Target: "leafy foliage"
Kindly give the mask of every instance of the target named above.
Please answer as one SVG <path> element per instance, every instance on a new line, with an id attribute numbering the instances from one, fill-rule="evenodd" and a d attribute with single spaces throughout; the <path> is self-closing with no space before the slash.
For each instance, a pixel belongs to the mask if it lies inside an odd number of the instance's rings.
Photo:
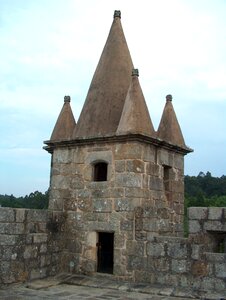
<path id="1" fill-rule="evenodd" d="M 24 208 L 43 209 L 49 208 L 48 207 L 49 191 L 46 191 L 44 194 L 38 191 L 36 191 L 32 193 L 23 197 L 16 197 L 12 195 L 0 195 L 0 206 L 5 207 Z"/>
<path id="2" fill-rule="evenodd" d="M 209 172 L 206 173 L 200 172 L 198 176 L 185 176 L 185 214 L 188 207 L 195 206 L 205 207 L 214 206 L 226 206 L 226 176 L 224 175 L 219 178 L 217 177 L 212 177 L 211 173 Z"/>

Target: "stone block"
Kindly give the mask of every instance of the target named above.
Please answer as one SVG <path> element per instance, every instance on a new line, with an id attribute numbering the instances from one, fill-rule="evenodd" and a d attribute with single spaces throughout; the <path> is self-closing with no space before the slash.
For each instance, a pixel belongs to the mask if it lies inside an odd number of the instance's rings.
<path id="1" fill-rule="evenodd" d="M 195 261 L 193 262 L 192 263 L 191 268 L 191 272 L 193 276 L 198 277 L 203 277 L 207 276 L 209 272 L 208 265 L 205 261 Z"/>
<path id="2" fill-rule="evenodd" d="M 115 199 L 114 203 L 114 207 L 115 211 L 134 211 L 135 208 L 140 205 L 140 199 L 125 199 L 121 198 L 123 199 Z"/>
<path id="3" fill-rule="evenodd" d="M 205 229 L 203 230 L 210 231 L 226 231 L 226 228 L 224 228 L 224 224 L 220 221 L 214 220 L 210 220 L 205 222 L 203 228 Z"/>
<path id="4" fill-rule="evenodd" d="M 0 223 L 0 234 L 23 234 L 25 229 L 24 224 L 22 223 Z"/>
<path id="5" fill-rule="evenodd" d="M 200 224 L 198 220 L 189 220 L 189 233 L 197 233 L 201 232 L 201 228 Z"/>
<path id="6" fill-rule="evenodd" d="M 162 167 L 160 165 L 152 163 L 147 163 L 146 168 L 146 173 L 149 175 L 157 177 L 161 177 L 162 169 Z"/>
<path id="7" fill-rule="evenodd" d="M 173 167 L 174 159 L 174 157 L 173 152 L 163 149 L 158 149 L 157 154 L 157 163 L 160 165 L 165 165 L 171 167 Z"/>
<path id="8" fill-rule="evenodd" d="M 72 151 L 68 149 L 63 148 L 65 149 L 60 148 L 62 149 L 55 149 L 53 153 L 53 163 L 70 163 L 72 160 Z"/>
<path id="9" fill-rule="evenodd" d="M 33 280 L 42 278 L 46 277 L 46 268 L 41 268 L 37 269 L 32 269 L 30 273 L 30 280 Z"/>
<path id="10" fill-rule="evenodd" d="M 132 198 L 148 198 L 149 196 L 149 191 L 144 189 L 131 187 L 129 188 L 125 188 L 125 197 Z"/>
<path id="11" fill-rule="evenodd" d="M 145 218 L 143 221 L 143 230 L 145 231 L 149 231 L 156 232 L 160 229 L 158 227 L 157 220 L 155 219 L 151 219 Z"/>
<path id="12" fill-rule="evenodd" d="M 72 148 L 74 149 L 70 151 L 72 151 L 72 162 L 77 164 L 81 164 L 84 163 L 85 159 L 86 149 L 85 149 L 81 147 L 76 147 L 78 148 Z"/>
<path id="13" fill-rule="evenodd" d="M 176 153 L 174 153 L 174 162 L 173 164 L 174 168 L 182 170 L 184 170 L 184 156 L 180 154 Z"/>
<path id="14" fill-rule="evenodd" d="M 23 255 L 24 259 L 26 259 L 37 258 L 38 252 L 38 247 L 34 245 L 27 245 L 25 248 L 24 254 Z"/>
<path id="15" fill-rule="evenodd" d="M 191 258 L 196 260 L 200 259 L 201 251 L 201 246 L 196 244 L 191 244 L 191 248 L 192 252 L 191 254 Z"/>
<path id="16" fill-rule="evenodd" d="M 168 259 L 163 257 L 159 258 L 155 257 L 150 257 L 149 255 L 148 260 L 148 270 L 151 270 L 155 272 L 168 272 L 170 267 L 169 261 Z"/>
<path id="17" fill-rule="evenodd" d="M 178 243 L 168 243 L 167 252 L 170 257 L 175 258 L 187 258 L 188 252 L 187 246 L 186 244 Z"/>
<path id="18" fill-rule="evenodd" d="M 93 199 L 93 211 L 100 212 L 112 212 L 112 200 L 100 199 Z"/>
<path id="19" fill-rule="evenodd" d="M 128 174 L 116 174 L 115 178 L 115 182 L 116 186 L 121 187 L 141 187 L 142 185 L 142 178 L 141 174 L 130 173 Z"/>
<path id="20" fill-rule="evenodd" d="M 127 255 L 139 256 L 143 257 L 144 255 L 144 244 L 143 242 L 131 241 L 127 241 L 126 243 Z"/>
<path id="21" fill-rule="evenodd" d="M 216 262 L 222 262 L 222 263 L 226 262 L 226 253 L 213 253 L 207 252 L 206 251 L 205 256 L 207 260 L 207 261 Z"/>
<path id="22" fill-rule="evenodd" d="M 47 244 L 41 244 L 40 247 L 40 253 L 46 253 L 47 251 Z"/>
<path id="23" fill-rule="evenodd" d="M 149 145 L 144 145 L 143 148 L 143 152 L 142 156 L 143 160 L 147 162 L 151 162 L 153 163 L 155 162 L 155 158 L 156 150 L 155 146 Z"/>
<path id="24" fill-rule="evenodd" d="M 156 257 L 160 257 L 165 255 L 164 244 L 162 243 L 158 243 L 148 242 L 146 247 L 147 247 L 146 249 L 148 257 L 149 256 Z"/>
<path id="25" fill-rule="evenodd" d="M 47 242 L 48 236 L 48 234 L 42 233 L 36 233 L 34 234 L 33 235 L 33 242 L 36 243 L 43 243 Z"/>
<path id="26" fill-rule="evenodd" d="M 80 175 L 73 175 L 75 176 L 71 177 L 70 187 L 73 189 L 83 189 L 84 187 L 84 181 Z"/>
<path id="27" fill-rule="evenodd" d="M 14 210 L 13 208 L 8 208 L 0 207 L 0 222 L 6 222 L 8 223 L 13 222 L 15 221 Z"/>
<path id="28" fill-rule="evenodd" d="M 69 176 L 57 175 L 55 175 L 51 177 L 51 187 L 54 189 L 66 189 L 70 188 L 71 181 L 71 177 Z"/>
<path id="29" fill-rule="evenodd" d="M 149 188 L 152 190 L 163 191 L 163 180 L 160 178 L 154 176 L 150 176 L 149 181 Z"/>
<path id="30" fill-rule="evenodd" d="M 224 278 L 225 280 L 226 276 L 226 261 L 222 263 L 216 263 L 215 266 L 215 273 L 218 278 Z"/>
<path id="31" fill-rule="evenodd" d="M 80 198 L 82 199 L 78 199 L 77 202 L 77 206 L 78 210 L 85 212 L 88 212 L 93 210 L 92 204 L 92 200 L 89 198 Z"/>
<path id="32" fill-rule="evenodd" d="M 195 220 L 193 219 L 200 220 L 207 219 L 208 213 L 208 208 L 206 207 L 191 207 L 189 208 L 188 209 L 188 215 L 190 220 Z"/>
<path id="33" fill-rule="evenodd" d="M 115 163 L 115 172 L 120 173 L 124 172 L 125 170 L 125 160 L 116 160 Z"/>
<path id="34" fill-rule="evenodd" d="M 16 222 L 24 222 L 26 217 L 26 214 L 27 210 L 23 209 L 17 209 L 15 210 L 16 214 Z"/>
<path id="35" fill-rule="evenodd" d="M 135 234 L 135 240 L 140 241 L 146 241 L 147 239 L 147 232 L 143 231 L 136 231 Z"/>
<path id="36" fill-rule="evenodd" d="M 32 209 L 27 211 L 27 221 L 30 222 L 47 222 L 48 218 L 48 212 L 49 211 L 45 210 Z"/>
<path id="37" fill-rule="evenodd" d="M 187 268 L 187 260 L 182 260 L 172 259 L 172 263 L 171 268 L 172 268 L 172 272 L 179 273 L 179 274 L 184 273 L 188 271 Z"/>
<path id="38" fill-rule="evenodd" d="M 126 171 L 129 172 L 140 173 L 144 173 L 144 162 L 141 160 L 135 159 L 133 160 L 127 160 L 126 163 Z"/>
<path id="39" fill-rule="evenodd" d="M 1 234 L 0 237 L 0 244 L 1 246 L 5 246 L 6 244 L 6 246 L 15 245 L 17 241 L 17 236 L 15 235 Z"/>
<path id="40" fill-rule="evenodd" d="M 221 220 L 223 216 L 223 209 L 220 207 L 209 207 L 208 210 L 208 219 L 211 220 Z"/>
<path id="41" fill-rule="evenodd" d="M 100 147 L 95 149 L 96 148 L 91 149 L 89 148 L 88 152 L 86 154 L 85 160 L 85 164 L 90 164 L 94 163 L 98 161 L 104 161 L 110 164 L 112 164 L 112 150 L 106 150 L 106 149 L 105 145 L 104 147 Z"/>
<path id="42" fill-rule="evenodd" d="M 123 231 L 132 231 L 133 229 L 133 221 L 131 220 L 122 220 L 120 224 L 120 229 Z"/>
<path id="43" fill-rule="evenodd" d="M 135 256 L 130 255 L 129 257 L 128 255 L 128 263 L 127 267 L 129 271 L 140 270 L 145 270 L 147 267 L 147 259 L 145 257 Z"/>
<path id="44" fill-rule="evenodd" d="M 142 157 L 142 153 L 143 145 L 139 143 L 129 142 L 128 143 L 116 144 L 115 149 L 115 160 L 130 159 L 141 159 Z"/>

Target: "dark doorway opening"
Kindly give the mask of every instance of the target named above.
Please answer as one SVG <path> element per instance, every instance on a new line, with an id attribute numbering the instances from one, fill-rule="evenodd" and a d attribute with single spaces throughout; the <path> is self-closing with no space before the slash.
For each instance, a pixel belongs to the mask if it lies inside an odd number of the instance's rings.
<path id="1" fill-rule="evenodd" d="M 97 272 L 113 274 L 113 259 L 114 237 L 114 233 L 99 232 L 98 243 L 98 251 L 97 255 L 98 259 L 97 266 Z"/>
<path id="2" fill-rule="evenodd" d="M 101 163 L 96 163 L 94 166 L 94 181 L 107 181 L 107 170 L 108 164 L 103 162 L 99 162 Z"/>

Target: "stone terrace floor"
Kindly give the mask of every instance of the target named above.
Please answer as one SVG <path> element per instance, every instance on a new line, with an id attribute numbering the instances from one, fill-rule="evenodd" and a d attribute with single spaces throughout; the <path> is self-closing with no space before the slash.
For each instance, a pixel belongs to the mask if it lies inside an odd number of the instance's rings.
<path id="1" fill-rule="evenodd" d="M 0 300 L 40 300 L 44 299 L 65 300 L 70 300 L 74 299 L 80 300 L 84 299 L 89 300 L 110 300 L 114 299 L 121 300 L 132 300 L 136 299 L 147 300 L 184 300 L 193 299 L 226 300 L 226 295 L 224 296 L 216 294 L 204 293 L 202 295 L 189 292 L 185 290 L 180 290 L 170 287 L 164 287 L 152 286 L 148 284 L 139 284 L 117 281 L 111 278 L 113 277 L 108 275 L 85 276 L 81 275 L 61 274 L 60 276 L 47 278 L 40 280 L 35 280 L 31 282 L 22 284 L 15 284 L 4 287 L 0 289 Z"/>

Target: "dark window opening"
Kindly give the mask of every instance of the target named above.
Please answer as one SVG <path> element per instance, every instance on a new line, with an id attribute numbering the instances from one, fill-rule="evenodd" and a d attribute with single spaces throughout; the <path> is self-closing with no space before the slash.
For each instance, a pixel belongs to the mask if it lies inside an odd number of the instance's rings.
<path id="1" fill-rule="evenodd" d="M 97 272 L 113 274 L 113 256 L 114 250 L 113 252 L 114 246 L 114 233 L 99 232 L 98 238 L 98 242 L 97 247 L 98 245 L 97 259 L 98 257 L 97 266 Z"/>
<path id="2" fill-rule="evenodd" d="M 171 167 L 167 166 L 163 166 L 163 180 L 165 195 L 168 201 L 172 200 L 171 199 L 171 190 L 170 186 L 171 182 L 170 171 L 171 173 Z"/>
<path id="3" fill-rule="evenodd" d="M 209 231 L 210 236 L 210 240 L 209 244 L 212 249 L 209 249 L 215 253 L 226 253 L 226 233 L 224 232 L 219 232 Z"/>
<path id="4" fill-rule="evenodd" d="M 107 170 L 108 164 L 103 162 L 99 162 L 94 165 L 94 181 L 107 181 Z"/>

